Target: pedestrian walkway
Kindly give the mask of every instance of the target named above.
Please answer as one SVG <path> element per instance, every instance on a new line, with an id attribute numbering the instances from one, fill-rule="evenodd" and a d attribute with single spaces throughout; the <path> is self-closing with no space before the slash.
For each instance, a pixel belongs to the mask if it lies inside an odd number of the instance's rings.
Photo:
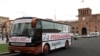
<path id="1" fill-rule="evenodd" d="M 3 41 L 1 37 L 0 39 L 0 44 L 5 44 L 6 43 L 6 39 L 5 37 Z"/>

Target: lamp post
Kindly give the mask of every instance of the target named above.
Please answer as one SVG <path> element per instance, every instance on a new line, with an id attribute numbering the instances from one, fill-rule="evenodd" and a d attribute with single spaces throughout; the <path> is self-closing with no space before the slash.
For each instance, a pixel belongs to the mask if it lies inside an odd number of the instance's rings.
<path id="1" fill-rule="evenodd" d="M 54 19 L 56 22 L 56 9 L 54 9 Z"/>

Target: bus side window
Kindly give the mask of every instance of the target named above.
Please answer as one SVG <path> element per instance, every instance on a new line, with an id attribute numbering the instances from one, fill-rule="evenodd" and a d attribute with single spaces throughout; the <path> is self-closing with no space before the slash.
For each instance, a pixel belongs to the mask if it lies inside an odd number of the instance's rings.
<path id="1" fill-rule="evenodd" d="M 42 21 L 42 29 L 43 33 L 54 33 L 55 29 L 54 28 L 54 24 L 52 22 L 46 21 Z"/>

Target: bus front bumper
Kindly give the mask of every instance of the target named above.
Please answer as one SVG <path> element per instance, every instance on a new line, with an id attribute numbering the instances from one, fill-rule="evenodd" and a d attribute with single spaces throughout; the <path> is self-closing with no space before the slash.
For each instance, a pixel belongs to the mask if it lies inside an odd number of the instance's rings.
<path id="1" fill-rule="evenodd" d="M 35 47 L 19 47 L 13 46 L 9 46 L 8 49 L 10 53 L 18 52 L 22 53 L 31 54 L 35 54 L 35 55 L 39 53 Z"/>

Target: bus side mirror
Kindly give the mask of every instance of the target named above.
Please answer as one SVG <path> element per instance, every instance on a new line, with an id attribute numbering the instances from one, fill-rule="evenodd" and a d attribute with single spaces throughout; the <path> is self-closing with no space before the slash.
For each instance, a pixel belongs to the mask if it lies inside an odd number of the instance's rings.
<path id="1" fill-rule="evenodd" d="M 35 27 L 36 21 L 35 19 L 32 19 L 31 26 L 33 29 Z"/>

